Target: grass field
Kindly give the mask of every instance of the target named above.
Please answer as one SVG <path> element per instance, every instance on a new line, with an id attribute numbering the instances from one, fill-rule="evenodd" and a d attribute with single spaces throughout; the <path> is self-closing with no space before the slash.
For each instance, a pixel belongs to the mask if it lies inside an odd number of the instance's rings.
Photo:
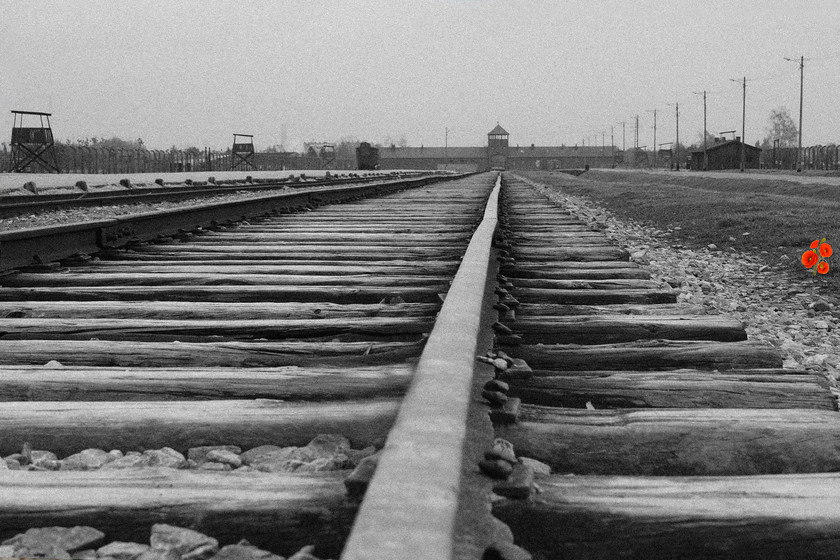
<path id="1" fill-rule="evenodd" d="M 713 244 L 725 251 L 732 247 L 738 250 L 760 254 L 765 251 L 766 262 L 803 279 L 812 275 L 799 261 L 813 240 L 825 238 L 836 250 L 840 252 L 840 186 L 824 185 L 807 185 L 781 180 L 740 179 L 735 175 L 723 175 L 719 178 L 665 175 L 628 172 L 600 172 L 594 169 L 576 178 L 562 173 L 530 172 L 522 174 L 542 183 L 558 187 L 567 194 L 586 197 L 607 209 L 620 218 L 628 218 L 666 230 L 673 229 L 673 239 L 694 249 Z M 817 282 L 832 291 L 840 288 L 840 259 L 833 257 L 827 259 L 831 267 L 827 275 L 818 275 Z M 788 255 L 789 261 L 780 260 L 783 255 Z"/>

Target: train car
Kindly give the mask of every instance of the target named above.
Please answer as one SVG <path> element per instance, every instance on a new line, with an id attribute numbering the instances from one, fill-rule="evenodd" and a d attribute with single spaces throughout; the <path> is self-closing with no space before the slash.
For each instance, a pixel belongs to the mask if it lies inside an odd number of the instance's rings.
<path id="1" fill-rule="evenodd" d="M 357 167 L 360 170 L 373 170 L 379 168 L 379 150 L 367 142 L 361 142 L 356 149 Z"/>

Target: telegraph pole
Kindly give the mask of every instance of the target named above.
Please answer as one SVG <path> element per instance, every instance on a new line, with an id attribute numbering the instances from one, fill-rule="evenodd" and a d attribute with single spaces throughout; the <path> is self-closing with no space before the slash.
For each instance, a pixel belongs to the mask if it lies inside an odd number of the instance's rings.
<path id="1" fill-rule="evenodd" d="M 676 101 L 676 170 L 679 171 L 680 169 L 680 158 L 679 129 L 679 105 Z"/>
<path id="2" fill-rule="evenodd" d="M 799 123 L 798 146 L 798 156 L 799 166 L 798 171 L 801 171 L 803 166 L 802 149 L 802 135 L 803 113 L 803 102 L 804 80 L 804 56 L 802 56 L 800 60 L 800 108 Z"/>
<path id="3" fill-rule="evenodd" d="M 654 116 L 654 122 L 653 129 L 654 133 L 653 140 L 653 149 L 654 159 L 653 168 L 657 167 L 657 146 L 656 142 L 657 122 L 657 110 L 655 109 L 651 111 L 649 109 L 648 112 L 652 112 Z"/>
<path id="4" fill-rule="evenodd" d="M 676 140 L 675 144 L 676 148 L 672 152 L 673 156 L 676 160 L 676 170 L 679 171 L 680 169 L 680 164 L 679 141 L 679 104 L 677 101 L 674 105 L 670 103 L 667 105 L 676 107 Z"/>
<path id="5" fill-rule="evenodd" d="M 653 112 L 654 114 L 654 141 L 653 145 L 654 151 L 654 167 L 657 167 L 658 160 L 657 157 L 657 146 L 656 142 L 657 122 L 657 111 L 655 108 Z"/>
<path id="6" fill-rule="evenodd" d="M 615 162 L 614 153 L 615 149 L 614 132 L 614 125 L 612 125 L 611 128 L 611 168 L 615 168 Z M 4 147 L 5 149 L 5 144 Z"/>
<path id="7" fill-rule="evenodd" d="M 801 172 L 803 167 L 802 148 L 802 132 L 803 110 L 804 73 L 804 56 L 801 56 L 799 60 L 800 76 L 800 100 L 799 123 L 798 140 L 797 163 L 797 172 Z M 786 61 L 797 62 L 797 59 L 785 58 Z"/>
<path id="8" fill-rule="evenodd" d="M 704 143 L 703 141 L 704 149 L 704 171 L 707 171 L 708 167 L 707 146 L 707 113 L 706 96 L 706 92 L 704 89 L 703 93 L 704 115 Z"/>
<path id="9" fill-rule="evenodd" d="M 626 165 L 627 158 L 626 151 L 626 121 L 622 121 L 618 124 L 622 124 L 622 165 Z"/>
<path id="10" fill-rule="evenodd" d="M 638 113 L 635 118 L 635 128 L 634 149 L 638 150 L 639 145 L 639 136 L 638 132 L 639 128 L 639 118 Z"/>
<path id="11" fill-rule="evenodd" d="M 447 126 L 445 129 L 445 169 L 448 169 L 448 134 L 449 130 Z"/>
<path id="12" fill-rule="evenodd" d="M 707 144 L 707 114 L 706 93 L 705 89 L 702 93 L 703 97 L 704 124 L 703 145 L 703 171 L 706 171 L 708 167 Z M 699 95 L 702 92 L 692 92 Z"/>
<path id="13" fill-rule="evenodd" d="M 745 167 L 745 147 L 746 143 L 745 128 L 745 111 L 746 89 L 746 77 L 744 77 L 743 80 L 742 113 L 742 131 L 741 158 L 740 171 L 744 173 Z"/>
<path id="14" fill-rule="evenodd" d="M 746 85 L 746 76 L 743 79 L 743 90 L 742 113 L 742 130 L 740 158 L 740 170 L 742 173 L 745 169 L 745 146 L 746 142 L 745 129 L 745 107 Z M 737 83 L 741 80 L 731 79 L 729 80 Z"/>

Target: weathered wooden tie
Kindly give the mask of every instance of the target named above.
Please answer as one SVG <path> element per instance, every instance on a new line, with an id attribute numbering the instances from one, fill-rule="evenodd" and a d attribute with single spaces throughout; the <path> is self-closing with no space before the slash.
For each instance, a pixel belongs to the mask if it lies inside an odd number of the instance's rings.
<path id="1" fill-rule="evenodd" d="M 747 336 L 740 321 L 717 316 L 706 316 L 692 317 L 668 315 L 664 316 L 601 315 L 587 316 L 578 315 L 567 317 L 526 317 L 509 324 L 525 344 L 608 344 L 648 339 L 739 341 L 746 340 Z"/>
<path id="2" fill-rule="evenodd" d="M 645 371 L 571 371 L 535 370 L 528 380 L 510 379 L 511 394 L 526 403 L 547 406 L 584 408 L 588 402 L 597 409 L 606 408 L 812 408 L 836 410 L 836 401 L 828 390 L 828 382 L 824 377 L 803 371 L 766 369 L 762 370 L 724 370 L 720 372 L 693 370 Z"/>
<path id="3" fill-rule="evenodd" d="M 329 319 L 363 317 L 434 317 L 440 305 L 431 303 L 385 303 L 350 305 L 322 302 L 303 303 L 299 302 L 274 303 L 266 302 L 253 303 L 235 302 L 230 303 L 206 302 L 145 301 L 141 302 L 77 301 L 40 301 L 4 302 L 3 318 L 95 318 L 193 320 L 200 319 L 233 321 L 240 320 Z"/>
<path id="4" fill-rule="evenodd" d="M 538 557 L 548 560 L 585 560 L 617 557 L 643 560 L 702 559 L 787 560 L 791 558 L 835 559 L 840 541 L 840 473 L 765 476 L 695 477 L 554 476 L 537 480 L 541 490 L 536 500 L 500 499 L 493 504 L 494 515 L 512 528 L 519 544 Z"/>
<path id="5" fill-rule="evenodd" d="M 31 472 L 0 470 L 0 539 L 6 539 L 35 527 L 72 527 L 80 525 L 96 527 L 108 536 L 107 541 L 149 542 L 150 525 L 162 522 L 199 531 L 227 544 L 247 539 L 251 544 L 289 556 L 304 546 L 317 543 L 318 550 L 333 557 L 338 555 L 352 525 L 357 505 L 347 499 L 343 480 L 349 472 L 341 471 L 306 475 L 293 473 L 219 473 L 158 468 L 136 470 Z"/>
<path id="6" fill-rule="evenodd" d="M 271 368 L 191 367 L 174 368 L 39 366 L 0 366 L 0 401 L 128 401 L 236 399 L 266 399 L 302 401 L 348 400 L 400 396 L 408 388 L 413 372 L 413 362 L 351 367 L 347 365 L 330 367 L 318 365 L 308 367 L 292 366 Z"/>

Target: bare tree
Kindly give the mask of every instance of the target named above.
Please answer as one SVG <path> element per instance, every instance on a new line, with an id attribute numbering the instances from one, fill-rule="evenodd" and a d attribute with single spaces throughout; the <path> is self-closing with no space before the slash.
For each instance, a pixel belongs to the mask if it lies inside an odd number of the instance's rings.
<path id="1" fill-rule="evenodd" d="M 386 146 L 394 146 L 398 147 L 403 148 L 408 146 L 408 141 L 403 133 L 396 141 L 391 135 L 386 136 L 382 143 Z"/>
<path id="2" fill-rule="evenodd" d="M 681 146 L 681 149 L 694 150 L 702 150 L 704 145 L 704 136 L 703 131 L 700 131 L 697 138 L 695 142 L 686 148 Z M 715 135 L 706 131 L 706 143 L 707 147 L 712 146 L 715 142 Z"/>
<path id="3" fill-rule="evenodd" d="M 784 147 L 796 146 L 798 141 L 798 128 L 785 107 L 780 107 L 771 111 L 769 119 L 769 125 L 767 129 L 767 144 L 772 145 L 773 140 L 778 139 L 781 146 Z"/>
<path id="4" fill-rule="evenodd" d="M 360 140 L 354 136 L 344 136 L 337 142 L 335 142 L 335 155 L 336 159 L 345 160 L 354 160 L 356 156 L 355 150 L 360 145 Z"/>

